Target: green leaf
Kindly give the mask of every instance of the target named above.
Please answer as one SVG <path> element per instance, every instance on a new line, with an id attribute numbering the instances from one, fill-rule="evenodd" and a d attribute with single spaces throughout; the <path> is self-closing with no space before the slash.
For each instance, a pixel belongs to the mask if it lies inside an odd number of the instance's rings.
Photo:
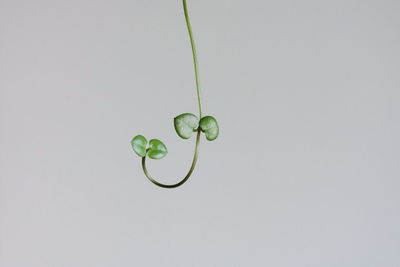
<path id="1" fill-rule="evenodd" d="M 131 145 L 136 154 L 141 157 L 145 157 L 146 153 L 146 149 L 147 141 L 145 137 L 141 135 L 136 135 L 131 141 Z"/>
<path id="2" fill-rule="evenodd" d="M 147 154 L 151 159 L 160 159 L 166 156 L 168 152 L 166 147 L 164 144 L 164 143 L 157 139 L 151 139 L 149 143 L 149 148 Z"/>
<path id="3" fill-rule="evenodd" d="M 192 135 L 192 134 L 198 127 L 198 123 L 199 119 L 193 114 L 189 113 L 184 113 L 174 118 L 174 126 L 177 133 L 181 138 L 185 139 L 189 139 Z"/>
<path id="4" fill-rule="evenodd" d="M 211 116 L 206 116 L 201 119 L 199 124 L 202 131 L 204 132 L 207 139 L 207 140 L 211 141 L 215 140 L 218 136 L 219 132 L 219 129 L 218 124 L 215 118 Z"/>

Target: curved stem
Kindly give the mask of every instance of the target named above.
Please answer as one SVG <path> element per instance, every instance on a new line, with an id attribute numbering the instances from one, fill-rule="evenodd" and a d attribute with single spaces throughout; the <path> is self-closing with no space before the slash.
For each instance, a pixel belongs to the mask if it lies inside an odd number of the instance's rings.
<path id="1" fill-rule="evenodd" d="M 161 187 L 166 188 L 175 188 L 180 186 L 186 182 L 189 178 L 193 172 L 197 163 L 199 146 L 201 133 L 201 132 L 200 128 L 197 132 L 195 148 L 195 150 L 191 166 L 188 172 L 184 178 L 179 182 L 175 184 L 169 185 L 163 184 L 157 181 L 151 177 L 147 169 L 146 164 L 146 156 L 142 158 L 142 166 L 145 176 L 154 184 Z"/>
<path id="2" fill-rule="evenodd" d="M 185 17 L 186 22 L 189 35 L 192 49 L 193 59 L 194 63 L 194 67 L 196 83 L 197 96 L 198 100 L 199 114 L 200 120 L 202 117 L 202 107 L 201 103 L 200 86 L 200 80 L 199 75 L 198 64 L 196 48 L 192 30 L 191 27 L 189 16 L 187 8 L 186 0 L 183 0 L 183 5 Z"/>
<path id="3" fill-rule="evenodd" d="M 200 142 L 201 131 L 200 127 L 197 132 L 194 154 L 191 166 L 188 172 L 184 178 L 179 182 L 175 184 L 168 185 L 160 183 L 150 176 L 146 166 L 146 156 L 142 158 L 142 168 L 146 177 L 154 184 L 160 187 L 167 188 L 175 188 L 180 186 L 186 182 L 189 178 L 193 172 L 197 163 L 199 146 Z M 195 44 L 192 31 L 188 12 L 187 7 L 186 0 L 183 0 L 183 7 L 188 31 L 190 39 L 193 57 L 196 84 L 196 88 L 198 101 L 199 114 L 200 120 L 202 117 L 202 109 L 200 91 L 200 80 L 199 76 L 197 54 Z"/>

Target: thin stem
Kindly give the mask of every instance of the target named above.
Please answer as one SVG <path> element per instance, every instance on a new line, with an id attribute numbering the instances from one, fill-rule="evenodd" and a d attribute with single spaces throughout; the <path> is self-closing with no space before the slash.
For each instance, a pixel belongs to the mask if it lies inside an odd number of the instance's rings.
<path id="1" fill-rule="evenodd" d="M 191 166 L 188 172 L 184 178 L 178 183 L 169 185 L 163 184 L 159 182 L 152 178 L 147 169 L 146 164 L 146 156 L 142 158 L 142 168 L 146 177 L 154 184 L 160 187 L 167 188 L 175 188 L 180 186 L 186 182 L 190 177 L 194 170 L 197 162 L 200 141 L 201 131 L 200 127 L 197 132 L 194 155 Z M 198 67 L 197 56 L 195 44 L 192 31 L 188 12 L 186 2 L 186 0 L 183 0 L 183 6 L 185 17 L 186 22 L 191 44 L 194 64 L 195 77 L 198 102 L 199 114 L 200 120 L 202 117 L 202 109 L 200 91 L 200 83 Z"/>
<path id="2" fill-rule="evenodd" d="M 153 183 L 158 186 L 160 187 L 167 188 L 175 188 L 180 186 L 186 182 L 194 171 L 197 162 L 198 156 L 199 147 L 200 141 L 201 131 L 200 128 L 197 132 L 195 147 L 195 150 L 191 166 L 188 172 L 184 178 L 179 182 L 175 184 L 169 185 L 163 184 L 157 181 L 153 178 L 152 178 L 147 169 L 146 164 L 146 157 L 142 157 L 142 168 L 146 177 Z"/>
<path id="3" fill-rule="evenodd" d="M 186 22 L 189 35 L 191 44 L 193 57 L 196 85 L 197 94 L 199 111 L 199 116 L 201 120 L 202 117 L 202 107 L 201 103 L 200 84 L 200 80 L 199 75 L 198 64 L 196 48 L 190 21 L 188 12 L 187 7 L 186 0 L 183 0 L 183 5 L 185 17 Z"/>

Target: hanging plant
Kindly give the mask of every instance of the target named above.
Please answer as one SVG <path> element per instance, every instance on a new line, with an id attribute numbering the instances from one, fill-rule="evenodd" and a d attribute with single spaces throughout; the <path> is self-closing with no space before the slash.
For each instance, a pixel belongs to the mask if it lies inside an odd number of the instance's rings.
<path id="1" fill-rule="evenodd" d="M 204 116 L 203 118 L 200 91 L 200 83 L 196 48 L 191 27 L 189 16 L 187 8 L 186 0 L 183 0 L 183 8 L 191 45 L 193 57 L 194 65 L 195 79 L 197 96 L 199 113 L 199 117 L 190 113 L 184 113 L 174 118 L 174 125 L 177 135 L 184 139 L 189 139 L 193 133 L 197 133 L 193 158 L 191 166 L 185 177 L 180 181 L 178 183 L 169 185 L 161 183 L 152 178 L 147 169 L 146 164 L 146 158 L 155 159 L 161 159 L 166 156 L 168 152 L 167 148 L 163 142 L 157 139 L 151 139 L 149 142 L 144 136 L 140 135 L 135 136 L 131 141 L 131 145 L 135 153 L 142 158 L 142 168 L 146 177 L 153 183 L 158 186 L 165 188 L 175 188 L 180 186 L 186 182 L 194 171 L 197 162 L 201 133 L 203 132 L 208 141 L 213 141 L 218 137 L 219 131 L 217 120 L 211 116 Z"/>

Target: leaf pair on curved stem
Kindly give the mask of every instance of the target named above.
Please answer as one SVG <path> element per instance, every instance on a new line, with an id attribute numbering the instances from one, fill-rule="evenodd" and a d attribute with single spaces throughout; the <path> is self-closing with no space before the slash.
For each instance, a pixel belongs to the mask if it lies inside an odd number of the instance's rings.
<path id="1" fill-rule="evenodd" d="M 164 143 L 157 139 L 153 139 L 148 142 L 146 138 L 145 137 L 141 135 L 137 135 L 132 139 L 131 144 L 133 149 L 138 156 L 142 157 L 149 156 L 149 158 L 154 159 L 160 159 L 166 156 L 168 152 L 168 151 Z"/>
<path id="2" fill-rule="evenodd" d="M 218 124 L 215 118 L 211 116 L 207 116 L 203 117 L 200 121 L 194 114 L 189 113 L 185 113 L 178 116 L 174 119 L 174 123 L 175 129 L 177 133 L 181 138 L 185 139 L 189 139 L 192 135 L 192 133 L 197 131 L 199 126 L 201 131 L 205 133 L 207 140 L 212 141 L 216 139 L 219 133 L 219 129 Z"/>

